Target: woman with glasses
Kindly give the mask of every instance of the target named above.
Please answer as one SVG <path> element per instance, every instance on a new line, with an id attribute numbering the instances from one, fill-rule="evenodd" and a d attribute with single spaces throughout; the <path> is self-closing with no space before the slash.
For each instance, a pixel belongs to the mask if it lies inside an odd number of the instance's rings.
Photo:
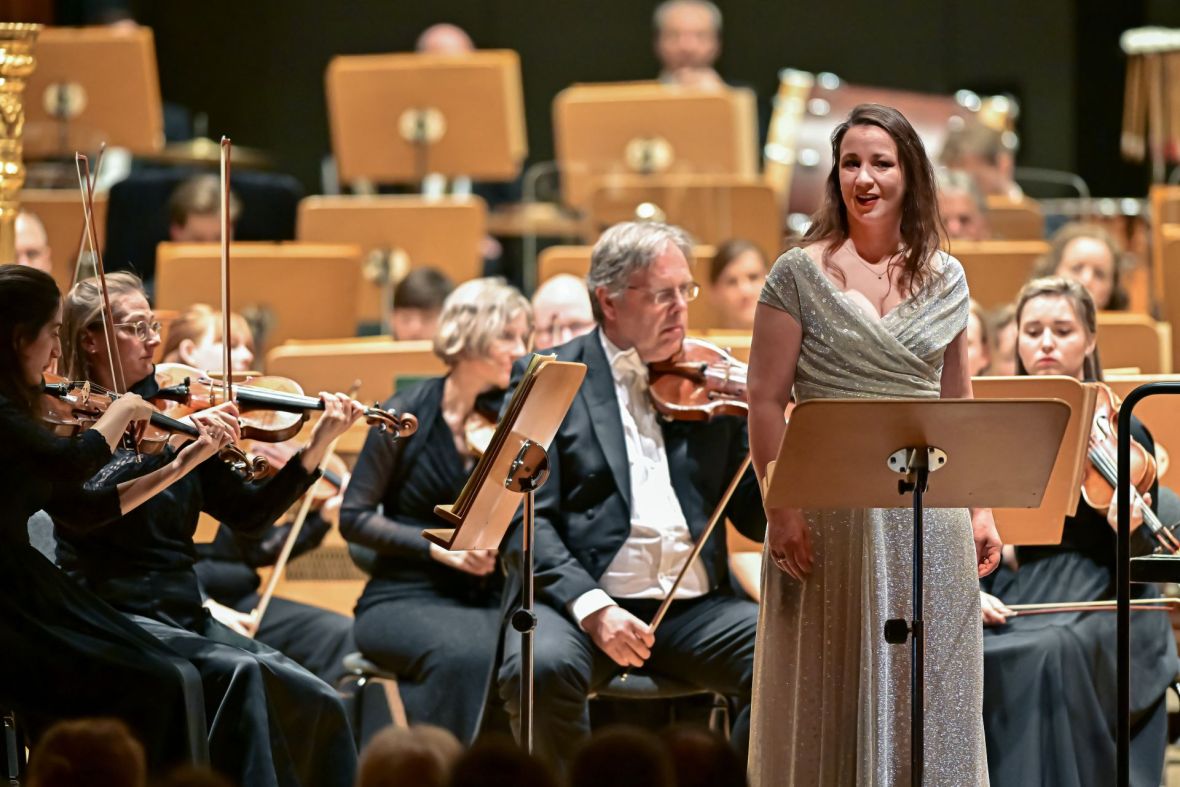
<path id="1" fill-rule="evenodd" d="M 362 405 L 343 395 L 321 394 L 326 410 L 313 429 L 310 443 L 276 475 L 263 483 L 247 483 L 218 459 L 203 462 L 193 474 L 111 525 L 81 534 L 57 527 L 59 564 L 80 582 L 186 658 L 200 671 L 205 687 L 210 758 L 213 766 L 239 783 L 269 787 L 299 784 L 351 786 L 357 758 L 342 704 L 332 688 L 272 648 L 235 633 L 209 617 L 193 565 L 196 559 L 193 537 L 200 514 L 206 512 L 237 531 L 260 536 L 318 478 L 318 464 L 332 441 L 362 414 Z M 158 324 L 138 279 L 127 272 L 107 275 L 117 360 L 129 389 L 149 399 L 158 389 L 152 361 L 160 341 Z M 66 374 L 115 388 L 102 328 L 102 297 L 95 279 L 78 283 L 66 297 L 62 333 Z M 119 450 L 97 477 L 106 483 L 137 477 L 172 458 L 170 449 L 155 457 Z M 237 407 L 231 403 L 192 414 L 194 424 L 218 426 L 239 437 Z"/>
<path id="2" fill-rule="evenodd" d="M 754 465 L 763 479 L 784 435 L 783 413 L 792 392 L 800 403 L 815 398 L 971 398 L 968 360 L 969 292 L 961 264 L 938 248 L 940 223 L 933 172 L 917 133 L 899 111 L 867 103 L 856 107 L 832 135 L 833 162 L 822 203 L 800 248 L 791 249 L 774 264 L 757 308 L 749 370 L 749 432 Z M 909 650 L 883 641 L 881 621 L 909 616 L 913 519 L 905 509 L 812 510 L 769 508 L 755 684 L 750 774 L 752 785 L 897 784 L 909 781 Z M 927 617 L 925 647 L 926 724 L 925 779 L 930 784 L 987 784 L 987 769 L 982 722 L 982 637 L 977 606 L 978 578 L 996 568 L 1001 548 L 990 510 L 928 510 L 924 545 L 928 571 L 926 603 L 938 612 Z"/>
<path id="3" fill-rule="evenodd" d="M 340 528 L 345 539 L 374 553 L 370 579 L 356 608 L 355 637 L 365 656 L 397 674 L 400 693 L 410 724 L 427 723 L 444 727 L 468 743 L 478 731 L 496 652 L 502 584 L 495 551 L 449 552 L 423 539 L 422 530 L 439 524 L 433 506 L 455 501 L 475 464 L 479 448 L 469 427 L 482 421 L 494 423 L 514 362 L 526 354 L 534 327 L 529 303 L 517 290 L 498 279 L 484 278 L 460 284 L 444 302 L 433 350 L 450 368 L 447 374 L 398 392 L 383 405 L 417 414 L 421 426 L 413 439 L 392 445 L 375 431 L 370 433 L 355 466 L 342 506 Z"/>
<path id="4" fill-rule="evenodd" d="M 60 356 L 61 297 L 52 276 L 27 266 L 0 265 L 0 463 L 4 468 L 4 492 L 0 496 L 0 638 L 4 651 L 0 680 L 0 708 L 15 710 L 34 739 L 56 719 L 81 716 L 116 716 L 127 722 L 144 744 L 151 770 L 161 772 L 180 763 L 206 758 L 201 680 L 188 662 L 65 575 L 29 544 L 27 521 L 36 510 L 47 509 L 69 532 L 84 532 L 109 525 L 197 467 L 227 442 L 229 432 L 203 424 L 202 437 L 180 453 L 174 463 L 122 485 L 82 486 L 109 459 L 129 424 L 146 419 L 153 408 L 133 394 L 116 401 L 90 430 L 71 438 L 54 437 L 40 422 L 42 373 Z"/>

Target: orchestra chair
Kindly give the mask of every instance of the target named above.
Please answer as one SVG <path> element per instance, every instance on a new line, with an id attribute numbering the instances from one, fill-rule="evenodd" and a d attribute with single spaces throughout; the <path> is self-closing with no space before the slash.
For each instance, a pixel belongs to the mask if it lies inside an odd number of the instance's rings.
<path id="1" fill-rule="evenodd" d="M 104 265 L 107 271 L 130 270 L 149 283 L 155 279 L 158 244 L 170 240 L 169 201 L 174 190 L 191 176 L 210 173 L 207 168 L 170 168 L 135 171 L 111 188 L 106 216 L 106 242 L 104 248 Z M 234 229 L 234 241 L 287 241 L 295 238 L 296 207 L 303 192 L 302 185 L 291 175 L 233 169 L 231 189 L 241 202 L 241 212 Z"/>
<path id="2" fill-rule="evenodd" d="M 1173 471 L 1170 461 L 1170 452 L 1180 450 L 1180 419 L 1176 418 L 1174 403 L 1169 403 L 1166 397 L 1149 397 L 1136 404 L 1135 414 L 1152 435 L 1156 446 L 1156 455 L 1159 465 L 1159 479 L 1161 485 L 1180 486 L 1180 470 Z M 1180 375 L 1170 374 L 1114 374 L 1105 375 L 1105 381 L 1121 399 L 1138 386 L 1151 382 L 1180 382 Z"/>
<path id="3" fill-rule="evenodd" d="M 1015 241 L 1011 240 L 977 241 L 954 240 L 950 244 L 949 251 L 963 266 L 971 295 L 985 310 L 990 311 L 1014 302 L 1024 284 L 1031 278 L 1036 262 L 1050 250 L 1046 241 L 1040 240 Z"/>
<path id="4" fill-rule="evenodd" d="M 1098 350 L 1103 366 L 1111 369 L 1129 367 L 1137 368 L 1143 374 L 1170 374 L 1173 369 L 1173 357 L 1171 323 L 1157 322 L 1147 315 L 1135 313 L 1102 311 L 1098 313 Z"/>
<path id="5" fill-rule="evenodd" d="M 717 324 L 718 319 L 710 295 L 709 268 L 710 262 L 715 253 L 714 247 L 706 245 L 695 246 L 693 259 L 689 261 L 693 271 L 693 278 L 702 288 L 696 300 L 688 304 L 688 321 L 690 330 L 699 332 L 708 330 Z M 584 280 L 589 270 L 592 246 L 553 246 L 543 250 L 538 257 L 538 284 L 560 273 L 568 273 Z"/>
<path id="6" fill-rule="evenodd" d="M 1156 302 L 1159 306 L 1159 318 L 1173 325 L 1180 319 L 1180 223 L 1153 228 L 1153 233 L 1159 233 L 1159 244 L 1154 248 L 1159 260 L 1158 277 L 1155 290 Z M 1172 369 L 1180 368 L 1180 349 L 1174 343 L 1173 348 Z"/>
<path id="7" fill-rule="evenodd" d="M 1039 203 L 1027 197 L 1017 201 L 1003 195 L 987 195 L 986 200 L 987 211 L 986 216 L 992 239 L 1000 240 L 1045 240 L 1045 218 Z"/>
<path id="8" fill-rule="evenodd" d="M 618 177 L 600 180 L 591 190 L 587 210 L 587 241 L 592 243 L 606 228 L 620 222 L 648 217 L 646 211 L 658 211 L 651 215 L 667 223 L 681 227 L 699 244 L 717 246 L 730 239 L 739 238 L 753 242 L 768 260 L 775 260 L 783 250 L 782 220 L 775 193 L 765 182 L 735 176 L 713 175 L 639 175 L 626 178 Z"/>
<path id="9" fill-rule="evenodd" d="M 252 328 L 257 357 L 287 340 L 343 337 L 355 335 L 355 308 L 361 268 L 361 251 L 357 245 L 290 243 L 233 243 L 231 249 L 230 308 L 243 316 Z M 154 304 L 157 308 L 182 311 L 195 303 L 206 303 L 218 308 L 221 301 L 221 247 L 218 243 L 192 244 L 161 243 L 159 249 Z"/>
<path id="10" fill-rule="evenodd" d="M 63 293 L 68 292 L 73 280 L 84 223 L 83 207 L 78 190 L 25 189 L 20 192 L 21 209 L 34 214 L 41 220 L 45 228 L 52 259 L 52 275 Z M 104 193 L 95 193 L 93 207 L 99 249 L 104 248 L 108 207 L 108 195 Z"/>
<path id="11" fill-rule="evenodd" d="M 429 266 L 441 271 L 457 284 L 482 275 L 483 267 L 481 245 L 487 230 L 487 206 L 479 196 L 430 199 L 418 196 L 379 195 L 375 196 L 312 196 L 299 201 L 296 230 L 298 240 L 326 243 L 352 243 L 361 246 L 364 262 L 355 316 L 359 322 L 380 325 L 384 333 L 393 287 L 413 268 Z"/>
<path id="12" fill-rule="evenodd" d="M 1167 250 L 1180 236 L 1180 204 L 1180 185 L 1154 184 L 1150 187 L 1148 196 L 1151 219 L 1150 228 L 1151 269 L 1153 294 L 1156 304 L 1167 307 L 1167 285 L 1165 273 Z"/>

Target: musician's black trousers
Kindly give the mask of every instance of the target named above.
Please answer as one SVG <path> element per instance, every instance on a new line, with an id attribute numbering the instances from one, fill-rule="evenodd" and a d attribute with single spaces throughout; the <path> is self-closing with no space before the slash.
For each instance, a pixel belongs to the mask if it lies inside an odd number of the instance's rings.
<path id="1" fill-rule="evenodd" d="M 344 675 L 343 657 L 358 650 L 353 635 L 353 619 L 329 610 L 275 596 L 271 600 L 255 639 L 274 648 L 334 687 Z M 228 605 L 241 612 L 248 613 L 258 606 L 259 594 L 253 593 Z"/>
<path id="2" fill-rule="evenodd" d="M 719 590 L 697 599 L 674 602 L 657 631 L 651 657 L 642 669 L 645 673 L 666 677 L 730 696 L 737 702 L 738 712 L 732 728 L 732 742 L 744 759 L 748 743 L 749 708 L 753 671 L 753 658 L 758 606 Z M 536 610 L 534 752 L 562 768 L 591 729 L 587 696 L 622 670 L 618 665 L 594 645 L 589 636 L 567 615 L 539 602 Z M 514 730 L 519 734 L 520 635 L 509 626 L 504 633 L 504 659 L 499 672 L 499 692 L 508 707 Z M 642 620 L 651 621 L 659 601 L 624 601 L 620 604 Z"/>

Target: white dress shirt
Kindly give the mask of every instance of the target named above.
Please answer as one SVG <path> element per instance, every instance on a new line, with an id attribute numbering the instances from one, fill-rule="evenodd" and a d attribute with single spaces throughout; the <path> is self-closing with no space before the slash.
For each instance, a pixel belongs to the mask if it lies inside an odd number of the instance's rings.
<path id="1" fill-rule="evenodd" d="M 602 587 L 587 592 L 570 603 L 570 613 L 580 623 L 588 615 L 614 603 L 615 598 L 644 599 L 662 599 L 667 596 L 677 575 L 693 549 L 694 541 L 671 481 L 662 429 L 647 393 L 647 368 L 634 349 L 621 351 L 600 330 L 599 335 L 611 369 L 621 417 L 630 475 L 630 534 L 599 580 Z M 674 597 L 678 599 L 700 596 L 708 591 L 708 574 L 699 557 L 689 570 Z"/>

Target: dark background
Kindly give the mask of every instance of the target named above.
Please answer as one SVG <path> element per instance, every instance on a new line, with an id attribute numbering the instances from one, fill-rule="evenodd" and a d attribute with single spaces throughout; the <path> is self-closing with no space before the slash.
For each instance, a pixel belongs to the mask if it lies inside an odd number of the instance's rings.
<path id="1" fill-rule="evenodd" d="M 1078 172 L 1098 195 L 1143 195 L 1147 184 L 1147 168 L 1122 162 L 1118 153 L 1125 62 L 1117 43 L 1123 29 L 1144 24 L 1180 25 L 1180 4 L 1170 0 L 871 0 L 766 2 L 720 1 L 725 21 L 720 72 L 729 80 L 752 85 L 764 101 L 774 93 L 780 67 L 834 72 L 848 82 L 950 94 L 959 88 L 1013 94 L 1021 103 L 1019 164 Z M 409 51 L 423 27 L 447 20 L 466 28 L 480 48 L 511 48 L 521 54 L 531 162 L 552 158 L 550 110 L 554 94 L 571 83 L 652 78 L 658 69 L 651 47 L 651 12 L 656 3 L 631 0 L 550 0 L 449 0 L 425 3 L 400 0 L 208 0 L 200 4 L 130 0 L 136 19 L 154 28 L 164 98 L 208 115 L 210 136 L 229 133 L 237 144 L 272 150 L 281 169 L 296 175 L 310 192 L 319 190 L 319 161 L 329 148 L 323 81 L 325 66 L 334 54 Z M 58 6 L 59 21 L 84 13 L 67 2 Z"/>

